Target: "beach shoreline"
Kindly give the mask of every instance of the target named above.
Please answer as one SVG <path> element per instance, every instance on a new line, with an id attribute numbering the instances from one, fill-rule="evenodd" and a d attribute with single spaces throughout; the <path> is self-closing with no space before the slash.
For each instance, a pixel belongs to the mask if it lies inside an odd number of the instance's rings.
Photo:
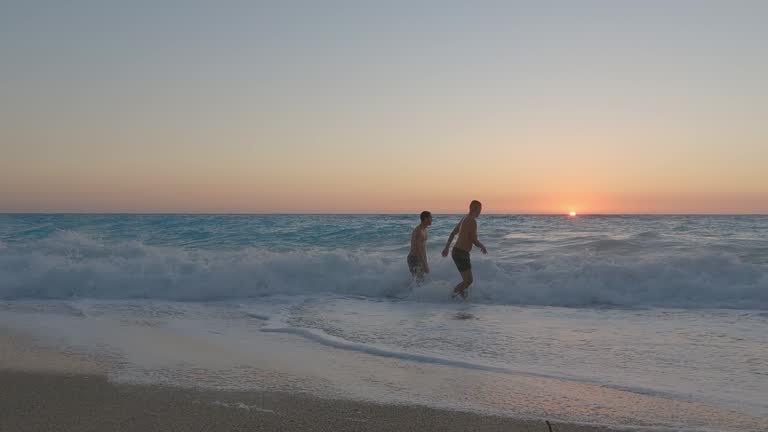
<path id="1" fill-rule="evenodd" d="M 437 408 L 414 404 L 381 403 L 351 399 L 328 398 L 301 392 L 262 390 L 226 390 L 145 383 L 140 384 L 116 382 L 109 379 L 110 365 L 82 352 L 59 349 L 37 342 L 33 335 L 21 330 L 3 329 L 0 333 L 0 431 L 28 432 L 155 431 L 414 431 L 477 431 L 548 432 L 547 419 L 528 419 Z M 553 432 L 608 432 L 622 429 L 566 423 L 550 420 Z"/>
<path id="2" fill-rule="evenodd" d="M 724 408 L 569 380 L 492 372 L 374 355 L 326 346 L 293 334 L 260 331 L 264 323 L 193 318 L 182 304 L 169 309 L 189 318 L 159 326 L 135 314 L 136 308 L 122 303 L 114 306 L 119 315 L 109 315 L 110 307 L 92 310 L 92 315 L 70 314 L 74 306 L 22 304 L 7 304 L 0 321 L 0 431 L 164 431 L 297 430 L 479 430 L 534 431 L 553 432 L 580 432 L 629 430 L 668 431 L 763 431 L 766 420 Z"/>
<path id="3" fill-rule="evenodd" d="M 0 430 L 25 432 L 60 431 L 74 432 L 97 431 L 314 431 L 387 431 L 391 430 L 436 431 L 548 431 L 546 420 L 529 420 L 431 408 L 413 405 L 391 405 L 349 400 L 325 399 L 304 394 L 262 391 L 226 391 L 194 389 L 165 386 L 111 383 L 104 375 L 0 369 Z M 553 431 L 570 432 L 617 431 L 621 429 L 550 422 Z"/>

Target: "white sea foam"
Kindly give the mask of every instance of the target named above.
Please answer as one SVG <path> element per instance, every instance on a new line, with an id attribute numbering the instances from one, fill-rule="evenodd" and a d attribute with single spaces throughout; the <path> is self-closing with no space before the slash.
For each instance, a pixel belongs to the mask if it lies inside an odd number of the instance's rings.
<path id="1" fill-rule="evenodd" d="M 383 252 L 309 249 L 300 251 L 280 252 L 251 248 L 232 250 L 193 250 L 176 247 L 150 246 L 138 241 L 106 243 L 77 232 L 64 232 L 42 240 L 0 249 L 0 298 L 68 299 L 73 298 L 121 299 L 140 298 L 201 301 L 223 299 L 251 298 L 272 295 L 300 295 L 326 293 L 372 297 L 403 297 L 420 301 L 447 301 L 446 293 L 459 279 L 450 258 L 430 257 L 432 272 L 421 286 L 411 287 L 403 256 Z M 659 252 L 642 256 L 571 254 L 552 254 L 522 263 L 493 257 L 473 256 L 476 283 L 473 288 L 473 301 L 482 303 L 574 306 L 593 305 L 768 309 L 768 268 L 727 253 L 697 252 L 666 254 Z M 626 245 L 601 243 L 597 247 L 615 249 Z"/>
<path id="2" fill-rule="evenodd" d="M 220 406 L 230 408 L 235 408 L 244 410 L 249 411 L 254 411 L 259 412 L 279 415 L 273 410 L 261 408 L 255 405 L 249 405 L 242 402 L 234 402 L 230 403 L 219 401 L 215 401 L 210 404 L 216 406 Z"/>
<path id="3" fill-rule="evenodd" d="M 280 333 L 293 334 L 329 347 L 349 351 L 359 352 L 379 357 L 390 358 L 437 365 L 450 366 L 465 369 L 541 378 L 567 379 L 573 381 L 590 382 L 586 380 L 581 380 L 575 377 L 562 374 L 549 374 L 539 373 L 529 370 L 517 369 L 509 367 L 497 366 L 470 361 L 466 361 L 437 355 L 429 355 L 403 351 L 388 347 L 378 346 L 374 344 L 354 342 L 328 334 L 321 330 L 309 328 L 272 326 L 259 329 L 267 333 Z M 644 392 L 648 394 L 655 394 L 650 390 L 635 388 L 623 387 L 623 389 L 636 392 Z M 655 393 L 660 395 L 663 393 Z"/>

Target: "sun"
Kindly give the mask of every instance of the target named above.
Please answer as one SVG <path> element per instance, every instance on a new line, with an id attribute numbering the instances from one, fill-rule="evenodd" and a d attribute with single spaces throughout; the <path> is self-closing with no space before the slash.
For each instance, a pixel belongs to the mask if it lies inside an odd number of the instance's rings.
<path id="1" fill-rule="evenodd" d="M 578 214 L 574 211 L 570 211 L 569 215 L 570 217 L 574 217 Z"/>

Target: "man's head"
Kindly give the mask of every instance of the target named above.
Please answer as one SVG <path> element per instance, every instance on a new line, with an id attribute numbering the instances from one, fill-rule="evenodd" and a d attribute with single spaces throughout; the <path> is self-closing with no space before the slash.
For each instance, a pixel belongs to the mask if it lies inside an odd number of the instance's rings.
<path id="1" fill-rule="evenodd" d="M 432 222 L 432 216 L 431 212 L 427 211 L 423 211 L 422 213 L 421 211 L 420 217 L 421 223 L 427 225 L 425 226 L 430 226 Z"/>
<path id="2" fill-rule="evenodd" d="M 482 205 L 480 201 L 474 200 L 470 203 L 469 209 L 469 213 L 475 217 L 478 217 L 480 214 L 482 209 Z"/>

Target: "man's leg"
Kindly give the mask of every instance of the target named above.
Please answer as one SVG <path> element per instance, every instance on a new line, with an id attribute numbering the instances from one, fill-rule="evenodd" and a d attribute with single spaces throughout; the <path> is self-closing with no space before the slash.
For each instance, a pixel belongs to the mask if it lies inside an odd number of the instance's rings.
<path id="1" fill-rule="evenodd" d="M 414 277 L 414 278 L 419 284 L 424 278 L 424 266 L 420 263 L 416 265 L 412 273 Z"/>
<path id="2" fill-rule="evenodd" d="M 420 275 L 421 271 L 420 268 L 420 264 L 417 259 L 414 256 L 410 255 L 407 258 L 407 263 L 411 274 L 413 279 L 417 279 Z"/>
<path id="3" fill-rule="evenodd" d="M 456 285 L 453 291 L 452 297 L 459 295 L 464 299 L 466 299 L 466 295 L 465 290 L 473 283 L 473 279 L 472 270 L 470 269 L 460 273 L 462 277 L 462 282 Z"/>
<path id="4" fill-rule="evenodd" d="M 421 258 L 409 254 L 408 259 L 408 263 L 409 269 L 412 275 L 412 278 L 418 282 L 422 281 L 424 277 L 424 263 Z"/>

